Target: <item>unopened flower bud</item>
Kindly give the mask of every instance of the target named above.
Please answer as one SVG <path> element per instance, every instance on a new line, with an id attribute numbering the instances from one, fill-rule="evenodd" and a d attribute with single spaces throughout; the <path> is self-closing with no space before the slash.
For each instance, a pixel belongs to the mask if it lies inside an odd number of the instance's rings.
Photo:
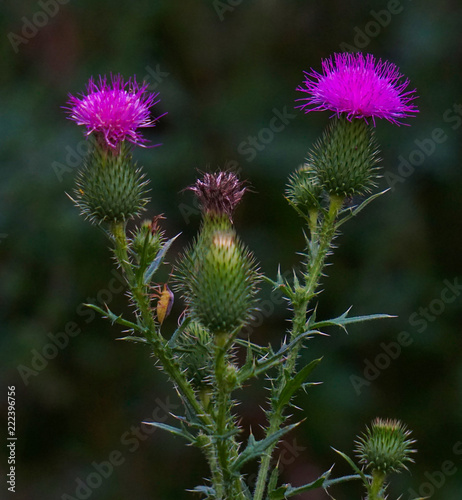
<path id="1" fill-rule="evenodd" d="M 203 209 L 203 223 L 196 241 L 184 256 L 179 266 L 180 274 L 179 281 L 189 310 L 193 318 L 214 334 L 228 334 L 249 322 L 255 307 L 255 299 L 257 274 L 253 257 L 236 235 L 230 219 L 233 210 L 245 190 L 235 174 L 222 173 L 206 174 L 202 180 L 198 181 L 192 189 L 197 195 Z"/>
<path id="2" fill-rule="evenodd" d="M 290 177 L 286 192 L 287 197 L 290 202 L 302 210 L 317 210 L 320 206 L 321 196 L 323 190 L 316 175 L 316 171 L 311 164 L 307 163 L 293 173 Z"/>
<path id="3" fill-rule="evenodd" d="M 406 469 L 405 462 L 414 462 L 409 455 L 417 451 L 411 448 L 415 441 L 409 438 L 411 433 L 399 420 L 383 419 L 377 418 L 361 437 L 356 440 L 356 453 L 361 463 L 365 465 L 368 470 L 381 472 L 386 475 L 392 472 L 396 472 L 403 468 Z"/>

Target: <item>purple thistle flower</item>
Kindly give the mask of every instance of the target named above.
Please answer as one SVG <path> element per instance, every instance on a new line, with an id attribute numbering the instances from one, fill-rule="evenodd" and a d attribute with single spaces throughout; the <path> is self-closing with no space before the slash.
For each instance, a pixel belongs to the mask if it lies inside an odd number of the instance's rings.
<path id="1" fill-rule="evenodd" d="M 97 84 L 91 77 L 87 85 L 87 95 L 83 94 L 79 97 L 69 96 L 68 107 L 69 119 L 74 120 L 77 124 L 86 126 L 87 130 L 86 137 L 93 133 L 102 140 L 112 149 L 117 149 L 120 142 L 126 140 L 143 147 L 148 141 L 138 132 L 138 128 L 154 126 L 159 117 L 153 119 L 150 115 L 150 108 L 159 102 L 157 94 L 147 92 L 148 84 L 139 85 L 134 78 L 125 82 L 122 76 L 120 74 L 112 76 L 109 83 L 106 76 L 100 76 Z"/>
<path id="2" fill-rule="evenodd" d="M 404 77 L 396 66 L 389 62 L 375 59 L 374 55 L 366 54 L 337 53 L 329 58 L 322 61 L 322 75 L 312 69 L 309 73 L 305 72 L 304 86 L 299 86 L 296 90 L 309 94 L 309 97 L 297 99 L 297 101 L 307 101 L 297 107 L 307 112 L 329 110 L 334 111 L 337 116 L 344 113 L 349 121 L 353 118 L 371 118 L 375 126 L 375 118 L 385 119 L 400 126 L 402 118 L 410 117 L 419 112 L 416 106 L 411 102 L 418 97 L 415 94 L 416 90 L 406 91 L 410 81 Z"/>

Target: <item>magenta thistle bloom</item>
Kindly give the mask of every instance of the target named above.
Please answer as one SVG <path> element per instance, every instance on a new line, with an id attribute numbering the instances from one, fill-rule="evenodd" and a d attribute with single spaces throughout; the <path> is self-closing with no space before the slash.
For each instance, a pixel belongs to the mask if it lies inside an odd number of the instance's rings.
<path id="1" fill-rule="evenodd" d="M 329 58 L 322 61 L 322 75 L 312 69 L 309 73 L 305 72 L 304 86 L 299 86 L 296 90 L 310 95 L 296 100 L 305 102 L 297 107 L 303 109 L 306 113 L 313 111 L 331 110 L 338 116 L 344 113 L 349 120 L 353 118 L 371 118 L 375 125 L 375 118 L 385 119 L 400 126 L 402 118 L 410 117 L 419 112 L 416 106 L 412 102 L 416 97 L 415 90 L 407 91 L 409 80 L 404 77 L 396 66 L 389 62 L 375 59 L 374 55 L 366 54 L 337 53 Z"/>
<path id="2" fill-rule="evenodd" d="M 121 141 L 127 140 L 137 145 L 144 146 L 147 142 L 137 129 L 154 126 L 159 117 L 151 119 L 150 108 L 159 102 L 156 94 L 147 92 L 147 84 L 139 85 L 134 78 L 125 82 L 121 75 L 112 76 L 109 83 L 106 76 L 100 76 L 97 84 L 91 77 L 87 86 L 87 95 L 83 94 L 79 97 L 69 96 L 68 107 L 69 119 L 74 120 L 77 124 L 86 126 L 87 130 L 86 137 L 93 133 L 102 140 L 112 149 L 116 149 Z"/>

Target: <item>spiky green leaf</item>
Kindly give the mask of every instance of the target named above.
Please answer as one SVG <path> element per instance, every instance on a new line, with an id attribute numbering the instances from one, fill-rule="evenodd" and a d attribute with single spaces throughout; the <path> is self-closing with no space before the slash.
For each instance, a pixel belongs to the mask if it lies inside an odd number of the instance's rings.
<path id="1" fill-rule="evenodd" d="M 150 264 L 146 270 L 144 275 L 143 282 L 145 285 L 150 282 L 154 274 L 158 269 L 164 259 L 167 252 L 170 248 L 172 244 L 178 237 L 181 233 L 165 242 L 162 247 L 157 254 L 155 258 Z"/>
<path id="2" fill-rule="evenodd" d="M 230 465 L 230 470 L 233 474 L 237 474 L 245 463 L 256 458 L 258 458 L 277 443 L 283 436 L 299 425 L 300 424 L 296 423 L 283 428 L 261 440 L 256 441 L 252 433 L 249 437 L 247 447 L 242 451 L 234 462 Z"/>

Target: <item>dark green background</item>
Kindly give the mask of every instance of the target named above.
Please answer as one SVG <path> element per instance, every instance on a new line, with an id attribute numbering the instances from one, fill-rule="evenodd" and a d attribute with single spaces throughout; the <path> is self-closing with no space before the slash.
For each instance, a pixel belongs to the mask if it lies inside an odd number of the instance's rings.
<path id="1" fill-rule="evenodd" d="M 287 177 L 301 162 L 329 119 L 329 113 L 303 114 L 292 109 L 303 70 L 320 67 L 320 59 L 338 51 L 365 29 L 375 36 L 356 40 L 363 50 L 396 63 L 418 89 L 420 114 L 404 128 L 381 122 L 376 125 L 386 173 L 399 174 L 400 157 L 418 159 L 416 140 L 428 148 L 418 167 L 344 229 L 328 272 L 318 313 L 321 318 L 336 316 L 353 304 L 355 314 L 388 312 L 399 318 L 350 328 L 349 335 L 332 329 L 330 337 L 313 340 L 304 357 L 325 356 L 315 374 L 324 384 L 297 398 L 305 424 L 287 438 L 290 445 L 305 448 L 294 457 L 287 451 L 284 479 L 300 485 L 336 463 L 335 475 L 350 472 L 329 446 L 351 453 L 355 436 L 376 416 L 401 418 L 413 429 L 419 451 L 410 473 L 396 477 L 391 498 L 410 499 L 408 487 L 429 495 L 429 475 L 440 484 L 433 498 L 460 499 L 462 461 L 452 448 L 462 440 L 462 356 L 460 294 L 431 321 L 415 324 L 409 317 L 439 298 L 447 280 L 453 282 L 460 275 L 462 169 L 460 158 L 462 124 L 449 109 L 461 102 L 461 33 L 462 7 L 459 1 L 350 2 L 331 0 L 323 2 L 268 0 L 235 2 L 219 16 L 217 2 L 193 0 L 175 1 L 70 0 L 28 41 L 13 48 L 8 36 L 21 34 L 25 19 L 43 21 L 42 6 L 31 0 L 2 4 L 0 94 L 0 228 L 1 428 L 6 430 L 6 389 L 9 384 L 17 387 L 17 500 L 61 499 L 64 493 L 74 496 L 78 477 L 84 479 L 93 472 L 92 462 L 104 462 L 115 449 L 121 452 L 123 463 L 88 497 L 97 500 L 193 498 L 185 490 L 199 484 L 206 471 L 200 452 L 158 431 L 138 442 L 128 435 L 130 428 L 151 417 L 160 402 L 178 403 L 172 390 L 143 347 L 115 341 L 121 329 L 82 313 L 79 304 L 101 295 L 110 283 L 112 264 L 104 234 L 81 219 L 64 192 L 72 192 L 75 162 L 68 153 L 82 147 L 82 128 L 67 120 L 63 111 L 68 92 L 82 92 L 89 76 L 113 72 L 147 78 L 162 98 L 156 113 L 169 112 L 146 136 L 163 147 L 134 151 L 151 180 L 152 202 L 147 215 L 166 214 L 165 228 L 169 237 L 183 231 L 173 251 L 177 252 L 194 236 L 199 220 L 190 195 L 179 192 L 195 179 L 196 169 L 238 167 L 254 188 L 236 214 L 236 226 L 270 277 L 297 264 L 303 242 L 300 221 L 282 198 Z M 41 351 L 71 321 L 82 330 L 42 371 L 22 382 L 17 366 L 31 367 L 34 349 Z M 404 330 L 413 342 L 357 395 L 350 376 L 362 376 L 366 360 L 373 361 Z M 270 125 L 275 110 L 291 114 L 290 123 L 251 161 L 238 150 L 242 142 Z M 264 399 L 257 383 L 236 396 L 242 399 L 243 425 L 258 434 Z M 279 342 L 287 327 L 288 313 L 280 305 L 251 336 L 257 342 Z M 359 483 L 331 491 L 340 500 L 361 498 Z M 395 11 L 384 27 L 372 23 L 375 13 L 387 9 Z M 121 292 L 111 297 L 114 311 L 126 311 L 125 298 Z M 167 327 L 173 328 L 181 308 L 178 299 Z M 447 460 L 453 462 L 450 476 L 436 473 Z M 2 477 L 6 469 L 5 440 L 0 453 Z M 328 498 L 323 492 L 313 492 L 307 499 Z M 3 476 L 0 498 L 8 498 Z M 433 147 L 428 140 L 435 134 L 441 141 Z M 261 300 L 269 301 L 269 290 L 264 288 Z M 158 70 L 159 81 L 148 75 Z"/>

